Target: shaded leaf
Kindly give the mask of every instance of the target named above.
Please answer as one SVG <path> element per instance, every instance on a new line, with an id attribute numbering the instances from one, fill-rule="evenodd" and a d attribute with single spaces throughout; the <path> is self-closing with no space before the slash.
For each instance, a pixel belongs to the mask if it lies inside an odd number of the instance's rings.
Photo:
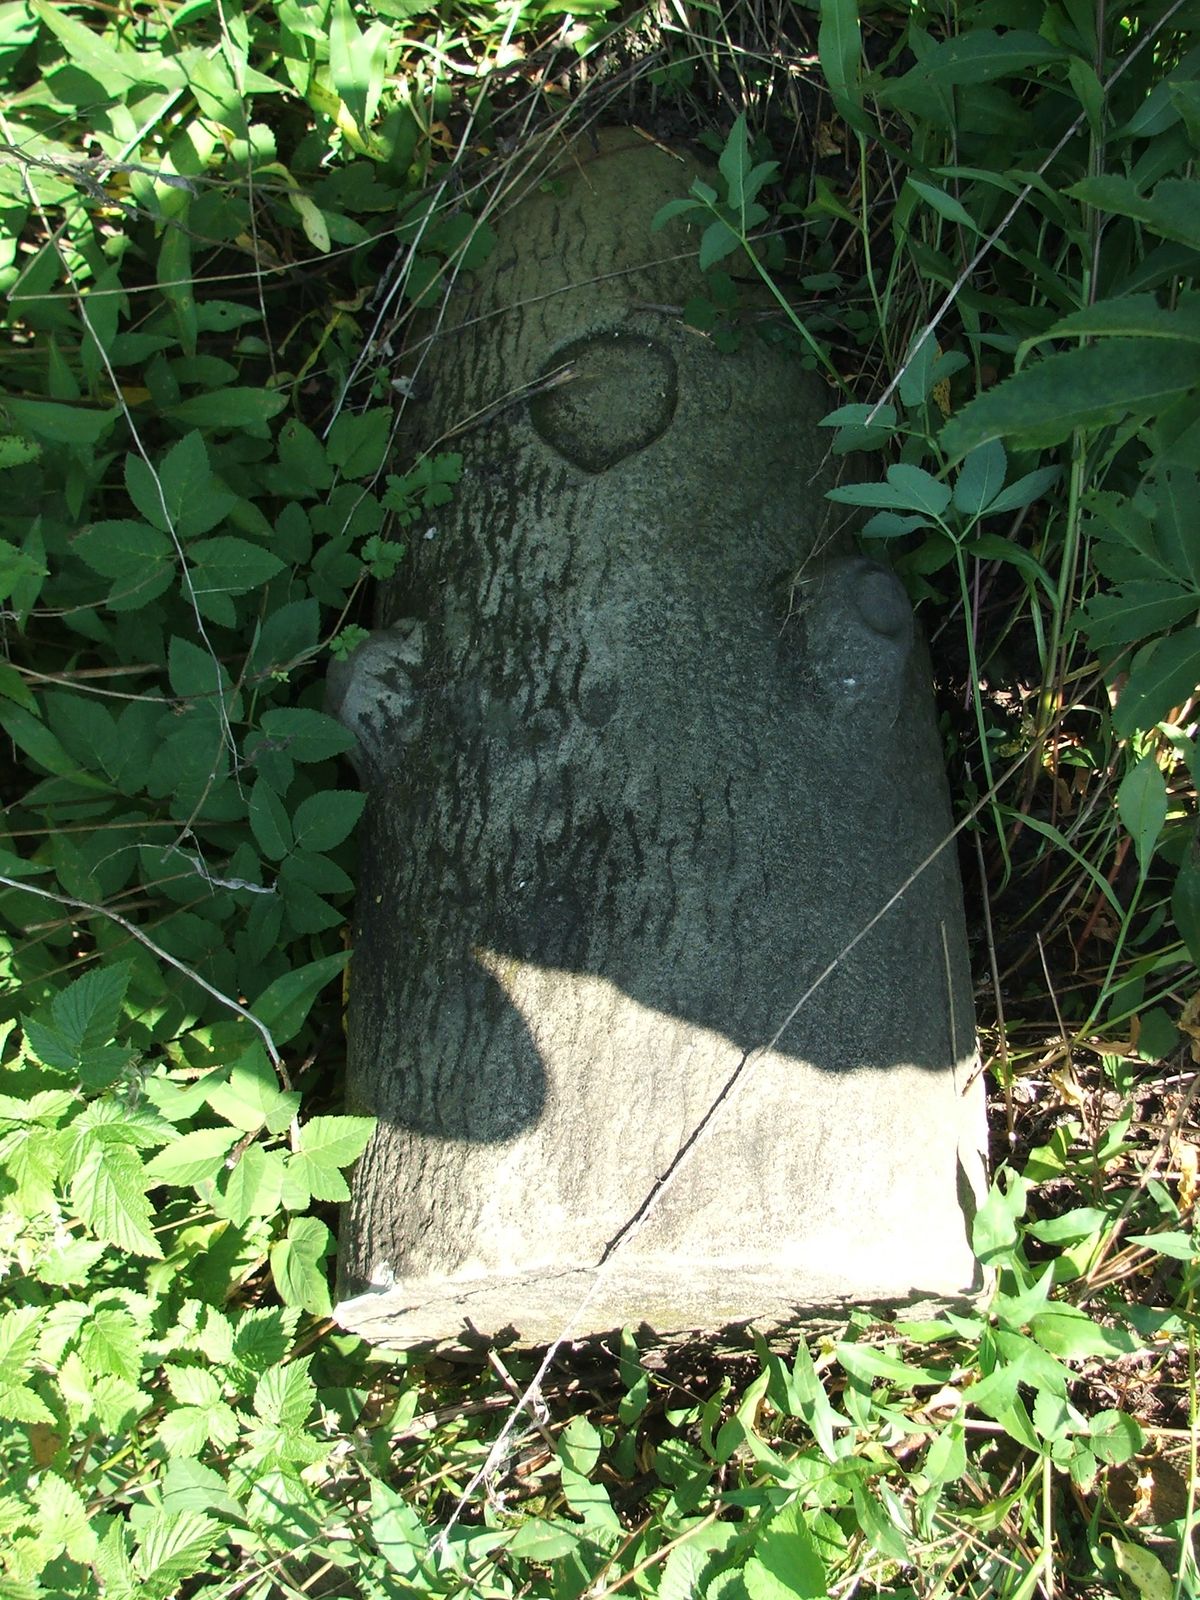
<path id="1" fill-rule="evenodd" d="M 990 439 L 1007 438 L 1032 449 L 1062 443 L 1075 428 L 1089 429 L 1120 421 L 1129 415 L 1149 415 L 1200 383 L 1200 353 L 1187 346 L 1174 347 L 1153 341 L 1123 338 L 1046 357 L 974 399 L 945 425 L 940 438 L 947 454 L 955 460 Z"/>

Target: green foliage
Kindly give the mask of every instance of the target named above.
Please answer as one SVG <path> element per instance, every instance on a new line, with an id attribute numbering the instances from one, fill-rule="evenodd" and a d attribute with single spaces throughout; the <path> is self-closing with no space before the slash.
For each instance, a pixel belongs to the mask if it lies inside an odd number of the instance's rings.
<path id="1" fill-rule="evenodd" d="M 366 638 L 365 582 L 398 576 L 459 481 L 457 453 L 397 462 L 395 404 L 420 390 L 391 366 L 408 321 L 484 258 L 495 235 L 467 160 L 495 159 L 513 63 L 586 52 L 614 26 L 612 0 L 464 6 L 397 0 L 137 8 L 28 2 L 0 6 L 0 288 L 6 297 L 0 436 L 0 597 L 5 607 L 0 719 L 11 752 L 0 854 L 0 1464 L 0 1597 L 353 1594 L 375 1597 L 645 1594 L 663 1600 L 766 1600 L 844 1592 L 1031 1594 L 1057 1544 L 1051 1511 L 1087 1498 L 1098 1509 L 1076 1554 L 1114 1594 L 1190 1592 L 1102 1503 L 1117 1470 L 1152 1462 L 1142 1426 L 1093 1375 L 1187 1358 L 1195 1424 L 1195 1213 L 1182 1181 L 1131 1177 L 1131 1117 L 1097 1128 L 1066 1120 L 992 1187 L 975 1220 L 975 1248 L 995 1279 L 984 1306 L 887 1328 L 858 1311 L 837 1336 L 782 1352 L 757 1339 L 755 1375 L 675 1387 L 622 1335 L 619 1390 L 580 1410 L 580 1389 L 513 1445 L 507 1488 L 460 1501 L 487 1459 L 507 1390 L 375 1354 L 329 1330 L 332 1225 L 371 1122 L 338 1112 L 334 1073 L 359 794 L 343 761 L 352 740 L 324 710 L 322 667 Z M 1200 124 L 1191 11 L 966 6 L 949 23 L 922 8 L 863 21 L 853 0 L 820 0 L 814 47 L 855 182 L 788 172 L 747 109 L 715 143 L 717 171 L 655 219 L 688 232 L 710 279 L 683 317 L 722 348 L 744 337 L 747 272 L 846 401 L 826 419 L 833 452 L 884 451 L 884 469 L 834 491 L 922 600 L 956 599 L 971 615 L 981 573 L 1009 573 L 1038 650 L 1044 695 L 1022 739 L 1035 764 L 1053 736 L 1061 688 L 1099 670 L 1082 762 L 1112 777 L 1096 835 L 1005 799 L 982 644 L 966 632 L 981 767 L 1002 848 L 1014 821 L 1084 879 L 1117 928 L 1097 997 L 1063 1002 L 1075 1032 L 1130 1025 L 1129 1051 L 1102 1058 L 1115 1086 L 1168 1041 L 1200 949 L 1190 698 L 1200 679 L 1200 329 L 1195 282 Z M 703 5 L 635 57 L 678 106 L 705 81 L 753 83 L 763 64 Z M 1154 1273 L 1158 1301 L 1121 1299 L 1102 1270 L 1116 1256 Z M 1196 1486 L 1170 1538 L 1189 1550 Z M 1120 835 L 1133 865 L 1118 877 L 1104 853 Z M 881 194 L 874 152 L 885 152 L 895 189 Z M 1035 1207 L 1040 1184 L 1069 1203 Z"/>

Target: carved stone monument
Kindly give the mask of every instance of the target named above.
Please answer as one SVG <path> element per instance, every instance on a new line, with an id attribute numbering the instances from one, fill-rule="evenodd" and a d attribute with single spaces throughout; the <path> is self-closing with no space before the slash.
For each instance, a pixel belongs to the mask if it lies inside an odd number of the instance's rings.
<path id="1" fill-rule="evenodd" d="M 411 411 L 424 446 L 452 435 L 465 465 L 452 503 L 414 533 L 412 565 L 382 592 L 380 630 L 332 680 L 331 697 L 357 738 L 367 804 L 351 982 L 350 1067 L 353 1097 L 380 1125 L 357 1170 L 342 1241 L 340 1322 L 368 1338 L 394 1343 L 512 1335 L 530 1344 L 645 1323 L 663 1336 L 748 1322 L 774 1327 L 849 1303 L 957 1298 L 977 1283 L 967 1236 L 984 1130 L 961 902 L 947 799 L 924 656 L 899 582 L 828 535 L 823 385 L 751 331 L 731 357 L 683 323 L 679 307 L 701 287 L 693 238 L 679 225 L 651 234 L 651 218 L 701 170 L 628 129 L 572 146 L 549 181 L 509 214 L 487 264 L 453 295 Z M 836 964 L 776 1040 L 782 1021 L 830 964 Z"/>

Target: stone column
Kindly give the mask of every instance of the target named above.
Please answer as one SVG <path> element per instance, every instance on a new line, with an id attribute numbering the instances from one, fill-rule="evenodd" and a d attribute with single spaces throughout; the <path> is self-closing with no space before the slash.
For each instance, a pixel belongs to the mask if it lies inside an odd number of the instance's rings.
<path id="1" fill-rule="evenodd" d="M 567 149 L 552 179 L 509 214 L 490 259 L 456 294 L 420 380 L 414 426 L 426 446 L 452 433 L 465 465 L 453 502 L 415 532 L 411 563 L 381 595 L 380 630 L 334 678 L 331 695 L 357 736 L 367 804 L 351 979 L 350 1072 L 355 1105 L 381 1119 L 356 1174 L 342 1244 L 340 1322 L 369 1338 L 400 1343 L 514 1334 L 528 1343 L 646 1323 L 663 1336 L 750 1321 L 775 1327 L 846 1303 L 959 1297 L 977 1282 L 964 1211 L 979 1180 L 983 1122 L 960 891 L 952 843 L 854 947 L 767 1049 L 795 1002 L 949 833 L 950 818 L 926 664 L 900 584 L 833 536 L 822 416 L 836 401 L 793 355 L 748 331 L 737 354 L 723 355 L 679 316 L 702 282 L 683 226 L 650 233 L 651 218 L 701 170 L 628 129 Z"/>

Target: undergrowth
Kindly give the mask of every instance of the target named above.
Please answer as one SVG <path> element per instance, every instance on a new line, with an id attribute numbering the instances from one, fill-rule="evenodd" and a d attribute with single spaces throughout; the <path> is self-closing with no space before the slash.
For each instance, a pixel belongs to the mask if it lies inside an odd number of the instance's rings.
<path id="1" fill-rule="evenodd" d="M 422 0 L 189 0 L 172 5 L 0 3 L 0 282 L 7 298 L 0 425 L 5 837 L 0 842 L 3 1076 L 0 1097 L 0 1596 L 612 1595 L 768 1600 L 791 1595 L 1196 1595 L 1196 1077 L 1200 935 L 1193 698 L 1200 675 L 1200 8 L 1183 0 L 1107 9 L 1056 0 L 988 0 L 958 8 L 819 5 L 422 4 Z M 721 347 L 758 335 L 738 286 L 765 282 L 799 356 L 829 380 L 831 449 L 873 452 L 879 471 L 835 492 L 870 513 L 863 539 L 902 572 L 931 634 L 972 903 L 998 1174 L 974 1235 L 997 1288 L 982 1308 L 917 1326 L 857 1315 L 828 1336 L 722 1361 L 700 1345 L 658 1358 L 626 1336 L 606 1352 L 564 1352 L 531 1392 L 534 1358 L 512 1353 L 480 1369 L 368 1350 L 328 1320 L 336 1207 L 370 1124 L 340 1112 L 342 987 L 360 797 L 344 758 L 350 739 L 323 708 L 323 672 L 370 625 L 370 580 L 402 573 L 410 525 L 454 490 L 455 456 L 397 461 L 391 441 L 409 386 L 393 374 L 414 317 L 486 256 L 497 223 L 569 131 L 595 118 L 708 146 L 715 175 L 659 220 L 700 252 L 710 287 L 683 315 Z"/>

